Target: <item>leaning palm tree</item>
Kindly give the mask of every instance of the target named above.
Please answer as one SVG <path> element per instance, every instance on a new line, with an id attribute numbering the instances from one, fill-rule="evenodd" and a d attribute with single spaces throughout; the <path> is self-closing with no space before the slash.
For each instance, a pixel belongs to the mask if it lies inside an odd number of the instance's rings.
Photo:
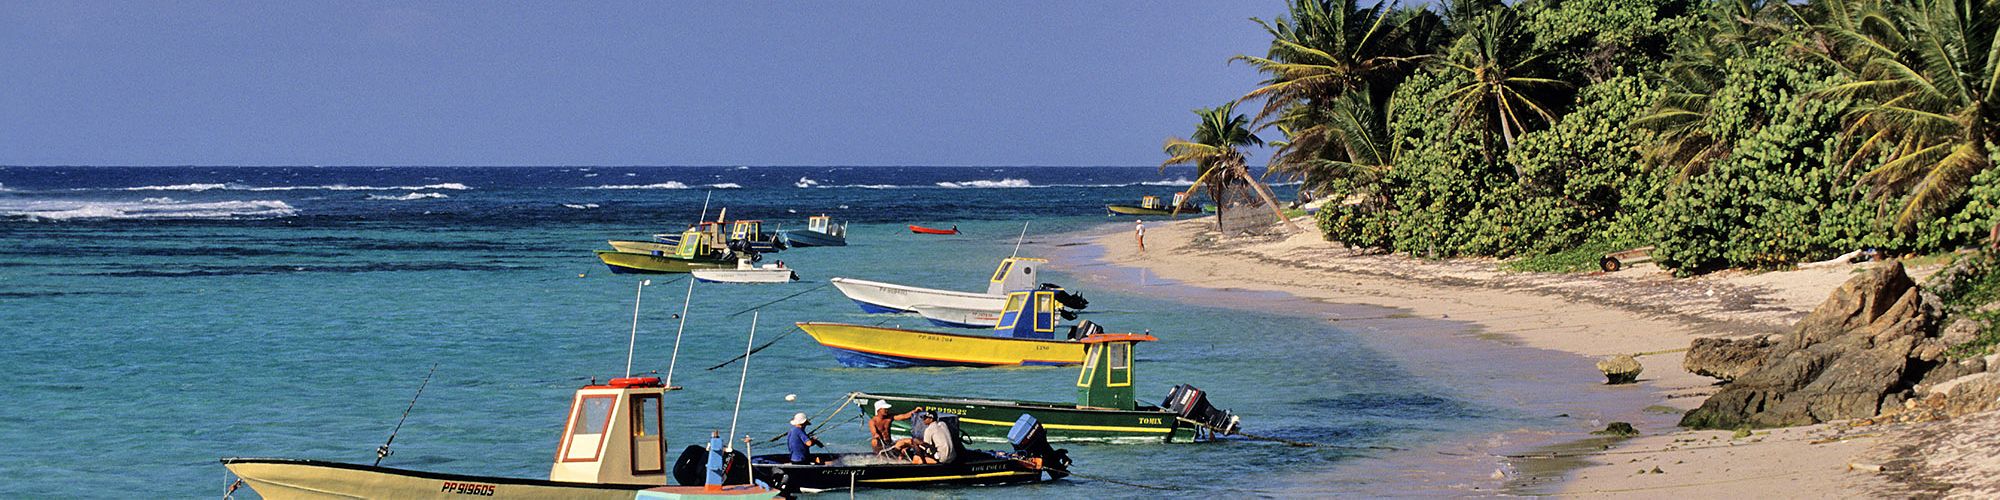
<path id="1" fill-rule="evenodd" d="M 1905 231 L 1958 199 L 1974 175 L 1993 167 L 1989 145 L 2000 140 L 2000 66 L 2000 39 L 2000 0 L 1919 0 L 1890 7 L 1899 29 L 1883 32 L 1846 31 L 1839 36 L 1879 46 L 1861 67 L 1857 80 L 1823 91 L 1826 97 L 1856 99 L 1847 116 L 1849 131 L 1862 139 L 1850 163 L 1880 158 L 1881 164 L 1861 177 L 1879 199 L 1901 199 L 1897 226 Z"/>
<path id="2" fill-rule="evenodd" d="M 1293 106 L 1271 124 L 1285 134 L 1286 140 L 1272 142 L 1272 159 L 1264 177 L 1281 176 L 1301 183 L 1302 190 L 1321 190 L 1342 182 L 1358 192 L 1348 194 L 1370 194 L 1373 187 L 1386 173 L 1396 154 L 1396 142 L 1388 139 L 1386 106 L 1377 104 L 1371 92 L 1350 92 L 1319 106 Z"/>
<path id="3" fill-rule="evenodd" d="M 1496 7 L 1476 17 L 1445 58 L 1432 59 L 1441 66 L 1462 75 L 1466 83 L 1441 97 L 1439 101 L 1450 101 L 1455 127 L 1476 123 L 1480 126 L 1485 146 L 1482 151 L 1490 161 L 1493 156 L 1490 139 L 1492 130 L 1497 127 L 1507 149 L 1513 149 L 1515 138 L 1535 123 L 1552 123 L 1557 119 L 1552 105 L 1556 91 L 1568 88 L 1569 84 L 1561 80 L 1537 76 L 1543 69 L 1543 54 L 1535 53 L 1523 39 L 1518 27 L 1518 16 L 1512 8 Z"/>
<path id="4" fill-rule="evenodd" d="M 1266 99 L 1255 120 L 1260 122 L 1288 108 L 1331 99 L 1351 92 L 1375 90 L 1385 94 L 1428 54 L 1441 30 L 1438 18 L 1426 9 L 1392 10 L 1384 1 L 1367 8 L 1358 7 L 1356 0 L 1294 0 L 1288 3 L 1290 17 L 1268 21 L 1252 18 L 1273 37 L 1266 57 L 1237 55 L 1230 61 L 1243 61 L 1271 77 L 1262 86 L 1249 92 L 1239 100 Z"/>
<path id="5" fill-rule="evenodd" d="M 1202 118 L 1191 139 L 1171 138 L 1166 141 L 1163 151 L 1170 157 L 1159 166 L 1163 171 L 1168 166 L 1189 164 L 1196 166 L 1199 174 L 1186 193 L 1191 195 L 1198 189 L 1205 189 L 1218 206 L 1218 230 L 1222 230 L 1222 212 L 1225 208 L 1225 190 L 1234 185 L 1248 185 L 1274 212 L 1279 220 L 1296 229 L 1283 215 L 1275 198 L 1263 184 L 1251 176 L 1247 169 L 1245 153 L 1239 147 L 1262 145 L 1263 141 L 1248 129 L 1248 117 L 1234 113 L 1235 102 L 1213 108 L 1198 109 L 1194 112 Z"/>
<path id="6" fill-rule="evenodd" d="M 1714 136 L 1710 126 L 1712 94 L 1722 89 L 1729 62 L 1751 56 L 1751 48 L 1769 45 L 1793 37 L 1799 13 L 1791 4 L 1775 0 L 1735 0 L 1706 5 L 1702 20 L 1674 39 L 1673 58 L 1662 65 L 1659 77 L 1663 92 L 1650 111 L 1633 122 L 1634 126 L 1655 131 L 1654 139 L 1645 152 L 1647 159 L 1660 166 L 1675 169 L 1674 182 L 1679 183 L 1705 172 L 1709 164 L 1728 155 L 1732 149 L 1730 141 Z M 1809 54 L 1817 50 L 1814 36 L 1795 41 L 1794 46 Z M 1832 0 L 1830 3 L 1875 0 Z"/>

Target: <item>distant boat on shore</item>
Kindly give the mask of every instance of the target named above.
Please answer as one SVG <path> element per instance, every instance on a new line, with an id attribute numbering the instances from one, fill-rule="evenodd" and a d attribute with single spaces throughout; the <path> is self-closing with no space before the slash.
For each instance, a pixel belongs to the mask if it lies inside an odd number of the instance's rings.
<path id="1" fill-rule="evenodd" d="M 1182 214 L 1196 214 L 1202 212 L 1202 208 L 1189 203 L 1185 193 L 1175 193 L 1171 204 L 1161 203 L 1158 196 L 1143 196 L 1139 204 L 1135 205 L 1119 204 L 1110 204 L 1106 207 L 1111 214 L 1119 215 L 1176 216 Z"/>

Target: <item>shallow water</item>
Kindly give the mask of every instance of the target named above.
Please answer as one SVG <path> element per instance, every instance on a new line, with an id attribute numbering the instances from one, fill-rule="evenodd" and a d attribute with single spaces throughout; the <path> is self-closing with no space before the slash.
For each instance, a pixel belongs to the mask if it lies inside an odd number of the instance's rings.
<path id="1" fill-rule="evenodd" d="M 687 388 L 667 398 L 670 449 L 677 450 L 729 425 L 740 365 L 705 370 L 744 351 L 753 306 L 801 291 L 806 293 L 759 311 L 756 343 L 777 342 L 752 358 L 738 434 L 775 435 L 793 412 L 815 413 L 854 390 L 1065 400 L 1074 394 L 1071 368 L 877 370 L 843 368 L 790 323 L 811 320 L 921 326 L 920 317 L 864 315 L 824 282 L 835 275 L 972 290 L 1013 247 L 1022 221 L 1033 221 L 1023 255 L 1060 255 L 1065 234 L 1106 224 L 1101 205 L 1177 189 L 1188 172 L 1135 168 L 726 168 L 278 169 L 12 169 L 0 172 L 0 338 L 6 338 L 0 400 L 0 496 L 85 495 L 103 491 L 147 491 L 177 497 L 218 494 L 226 479 L 218 457 L 263 456 L 370 462 L 432 363 L 439 367 L 383 465 L 470 474 L 545 477 L 570 393 L 586 381 L 622 375 L 637 279 L 607 274 L 589 253 L 606 239 L 642 237 L 696 217 L 706 186 L 716 186 L 711 210 L 795 225 L 819 211 L 853 222 L 849 247 L 798 249 L 777 254 L 806 281 L 783 285 L 697 285 L 673 382 Z M 1422 355 L 1395 352 L 1368 328 L 1415 328 L 1421 321 L 1386 319 L 1347 330 L 1305 311 L 1193 305 L 1185 298 L 1132 287 L 1089 287 L 1099 276 L 1083 262 L 1057 262 L 1044 280 L 1074 285 L 1092 301 L 1085 317 L 1116 331 L 1151 331 L 1163 341 L 1139 347 L 1140 396 L 1159 399 L 1176 382 L 1200 386 L 1255 434 L 1331 445 L 1307 449 L 1243 440 L 1191 445 L 1068 445 L 1080 474 L 1204 495 L 1393 494 L 1400 483 L 1375 476 L 1413 450 L 1517 429 L 1553 427 L 1545 409 L 1491 386 L 1466 386 Z M 665 371 L 686 283 L 655 275 L 641 305 L 636 371 Z M 1059 483 L 997 489 L 891 493 L 895 496 L 1150 496 L 1161 492 L 1080 477 Z M 865 449 L 865 430 L 855 421 L 830 427 L 823 437 L 838 450 Z M 920 236 L 902 228 L 907 223 L 961 227 L 964 236 Z"/>

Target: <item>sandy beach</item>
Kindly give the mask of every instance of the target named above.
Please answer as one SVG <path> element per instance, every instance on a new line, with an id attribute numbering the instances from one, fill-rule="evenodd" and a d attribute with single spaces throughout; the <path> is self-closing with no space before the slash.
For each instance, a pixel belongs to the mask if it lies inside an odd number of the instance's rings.
<path id="1" fill-rule="evenodd" d="M 1431 261 L 1356 251 L 1322 240 L 1306 218 L 1298 220 L 1304 231 L 1289 236 L 1219 240 L 1211 219 L 1149 221 L 1145 252 L 1139 250 L 1129 226 L 1090 239 L 1109 264 L 1141 271 L 1141 277 L 1224 291 L 1278 292 L 1323 304 L 1330 322 L 1368 320 L 1340 317 L 1341 306 L 1359 304 L 1399 310 L 1398 316 L 1465 323 L 1488 342 L 1556 351 L 1590 360 L 1631 353 L 1646 367 L 1637 385 L 1644 397 L 1569 397 L 1580 406 L 1574 412 L 1633 422 L 1642 435 L 1622 440 L 1593 437 L 1580 423 L 1573 434 L 1551 436 L 1552 444 L 1524 450 L 1500 447 L 1489 450 L 1503 465 L 1480 484 L 1464 490 L 1610 497 L 1854 497 L 1915 494 L 1905 481 L 1890 480 L 1896 462 L 1938 424 L 1855 426 L 1841 422 L 1756 432 L 1746 436 L 1724 431 L 1685 431 L 1672 424 L 1715 390 L 1714 380 L 1682 370 L 1682 353 L 1693 339 L 1706 336 L 1751 336 L 1784 331 L 1861 268 L 1858 264 L 1764 273 L 1729 272 L 1681 280 L 1645 263 L 1617 273 L 1551 274 L 1508 272 L 1490 260 Z M 1527 379 L 1548 376 L 1546 366 L 1513 366 L 1496 369 Z M 1563 364 L 1571 371 L 1557 377 L 1603 377 L 1582 362 Z M 1632 387 L 1594 384 L 1583 390 L 1614 394 Z M 1935 270 L 1917 268 L 1918 276 Z"/>

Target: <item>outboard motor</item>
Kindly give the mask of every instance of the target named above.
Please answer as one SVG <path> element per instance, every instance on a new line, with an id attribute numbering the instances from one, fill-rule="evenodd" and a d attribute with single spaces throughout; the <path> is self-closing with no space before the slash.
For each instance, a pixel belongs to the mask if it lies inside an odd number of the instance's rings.
<path id="1" fill-rule="evenodd" d="M 1076 310 L 1081 310 L 1087 308 L 1089 302 L 1082 295 L 1068 292 L 1061 286 L 1051 283 L 1041 283 L 1040 290 L 1052 290 L 1056 291 L 1055 296 L 1056 301 L 1066 308 Z"/>
<path id="2" fill-rule="evenodd" d="M 1084 320 L 1072 326 L 1068 337 L 1073 340 L 1083 338 L 1091 335 L 1103 333 L 1103 328 L 1099 325 L 1089 320 Z"/>
<path id="3" fill-rule="evenodd" d="M 676 482 L 683 486 L 701 486 L 705 484 L 705 472 L 711 453 L 706 447 L 699 445 L 689 445 L 677 459 L 672 469 L 672 474 Z M 740 451 L 730 451 L 726 463 L 723 485 L 751 484 L 751 471 L 748 457 Z"/>
<path id="4" fill-rule="evenodd" d="M 1039 459 L 1042 467 L 1049 473 L 1052 479 L 1060 479 L 1069 475 L 1066 468 L 1072 463 L 1065 450 L 1054 449 L 1048 442 L 1045 429 L 1032 414 L 1023 413 L 1017 420 L 1008 433 L 1008 441 L 1012 446 L 1015 454 L 1028 459 Z"/>
<path id="5" fill-rule="evenodd" d="M 1173 387 L 1168 396 L 1161 406 L 1183 419 L 1197 423 L 1220 435 L 1234 434 L 1238 428 L 1240 419 L 1228 411 L 1216 408 L 1207 401 L 1205 392 L 1190 385 L 1182 384 Z"/>

